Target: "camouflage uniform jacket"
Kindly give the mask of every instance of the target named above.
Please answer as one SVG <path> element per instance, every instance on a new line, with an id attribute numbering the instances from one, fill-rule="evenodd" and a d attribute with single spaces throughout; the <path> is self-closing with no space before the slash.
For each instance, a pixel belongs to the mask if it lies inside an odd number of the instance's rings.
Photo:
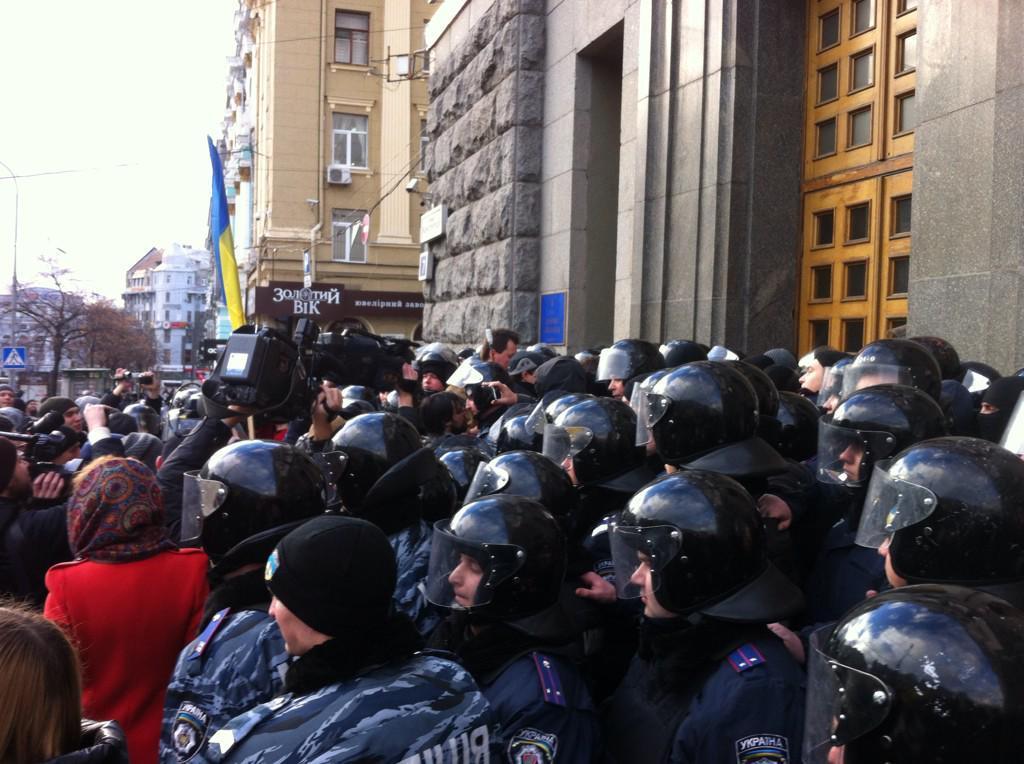
<path id="1" fill-rule="evenodd" d="M 329 685 L 304 696 L 287 693 L 240 715 L 214 734 L 201 754 L 205 761 L 289 764 L 304 762 L 370 762 L 412 764 L 488 764 L 493 754 L 496 729 L 488 703 L 471 678 L 459 665 L 435 655 L 417 654 L 405 660 L 379 666 L 349 680 Z"/>
<path id="2" fill-rule="evenodd" d="M 389 540 L 395 553 L 398 575 L 394 598 L 395 607 L 400 612 L 408 616 L 414 623 L 418 632 L 425 637 L 431 633 L 441 620 L 441 616 L 426 599 L 424 586 L 428 571 L 431 547 L 432 529 L 425 521 L 421 520 L 417 523 L 389 536 Z"/>
<path id="3" fill-rule="evenodd" d="M 196 755 L 209 736 L 236 716 L 277 696 L 283 687 L 283 676 L 288 664 L 283 638 L 274 620 L 266 611 L 244 610 L 230 614 L 223 609 L 214 616 L 202 634 L 182 651 L 174 670 L 165 700 L 160 743 L 160 761 L 167 764 L 189 761 Z"/>

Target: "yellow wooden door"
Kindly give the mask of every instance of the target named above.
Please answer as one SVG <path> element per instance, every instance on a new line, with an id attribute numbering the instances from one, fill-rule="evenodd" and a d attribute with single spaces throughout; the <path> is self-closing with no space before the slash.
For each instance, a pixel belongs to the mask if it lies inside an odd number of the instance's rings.
<path id="1" fill-rule="evenodd" d="M 906 322 L 909 266 L 916 47 L 916 2 L 912 0 L 808 0 L 808 18 L 801 267 L 800 271 L 799 346 L 801 353 L 823 344 L 852 352 Z"/>

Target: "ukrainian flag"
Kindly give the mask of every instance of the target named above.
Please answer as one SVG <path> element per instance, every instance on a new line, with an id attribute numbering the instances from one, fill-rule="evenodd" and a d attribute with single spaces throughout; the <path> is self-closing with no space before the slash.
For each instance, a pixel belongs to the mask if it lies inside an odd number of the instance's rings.
<path id="1" fill-rule="evenodd" d="M 222 163 L 212 139 L 207 136 L 213 172 L 210 222 L 211 234 L 222 299 L 227 308 L 233 330 L 245 324 L 245 316 L 242 304 L 236 261 L 234 256 L 232 235 L 228 210 Z"/>

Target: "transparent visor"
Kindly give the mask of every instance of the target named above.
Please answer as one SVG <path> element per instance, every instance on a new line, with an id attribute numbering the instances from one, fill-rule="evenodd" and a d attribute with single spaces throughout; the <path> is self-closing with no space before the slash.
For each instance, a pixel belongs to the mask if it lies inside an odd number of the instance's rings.
<path id="1" fill-rule="evenodd" d="M 525 421 L 525 426 L 528 432 L 542 435 L 545 427 L 548 423 L 545 411 L 547 403 L 542 398 L 534 407 L 530 414 Z"/>
<path id="2" fill-rule="evenodd" d="M 599 357 L 596 380 L 600 382 L 605 382 L 615 379 L 629 379 L 632 375 L 632 364 L 629 354 L 621 348 L 607 348 L 602 350 Z"/>
<path id="3" fill-rule="evenodd" d="M 648 392 L 646 396 L 646 422 L 648 428 L 653 428 L 669 411 L 673 402 L 671 398 L 660 394 Z"/>
<path id="4" fill-rule="evenodd" d="M 913 378 L 909 368 L 892 365 L 867 363 L 859 365 L 850 364 L 844 368 L 842 375 L 842 382 L 841 397 L 845 398 L 858 390 L 877 385 L 886 384 L 896 384 L 913 386 Z"/>
<path id="5" fill-rule="evenodd" d="M 937 496 L 928 488 L 893 477 L 889 471 L 891 461 L 876 463 L 864 503 L 856 540 L 857 545 L 877 549 L 895 532 L 920 522 L 932 514 L 937 504 Z"/>
<path id="6" fill-rule="evenodd" d="M 839 367 L 826 367 L 823 372 L 822 383 L 817 400 L 817 405 L 830 411 L 834 409 L 838 402 L 841 398 L 843 389 L 843 378 L 844 372 L 848 367 L 848 365 Z"/>
<path id="7" fill-rule="evenodd" d="M 877 728 L 888 716 L 892 703 L 892 693 L 886 685 L 875 676 L 841 664 L 814 648 L 809 651 L 808 668 L 808 686 L 804 730 L 803 763 L 808 764 L 825 764 L 832 748 L 846 745 Z"/>
<path id="8" fill-rule="evenodd" d="M 507 487 L 510 481 L 510 475 L 505 469 L 481 462 L 478 467 L 468 489 L 463 503 L 466 504 L 480 497 L 499 493 Z"/>
<path id="9" fill-rule="evenodd" d="M 1005 429 L 1001 442 L 1002 446 L 1013 453 L 1019 456 L 1024 455 L 1024 393 L 1022 393 L 1017 402 Z"/>
<path id="10" fill-rule="evenodd" d="M 870 468 L 876 461 L 892 456 L 896 446 L 895 438 L 889 432 L 861 430 L 837 426 L 831 423 L 821 421 L 819 425 L 818 438 L 818 481 L 826 483 L 853 486 L 865 485 L 871 478 Z"/>
<path id="11" fill-rule="evenodd" d="M 201 538 L 204 521 L 222 505 L 228 496 L 228 488 L 223 482 L 199 478 L 199 469 L 184 473 L 182 504 L 181 541 L 194 541 Z"/>
<path id="12" fill-rule="evenodd" d="M 652 440 L 652 434 L 649 422 L 649 414 L 648 391 L 640 384 L 635 384 L 630 399 L 629 404 L 636 415 L 636 420 L 635 442 L 637 446 L 644 446 Z"/>
<path id="13" fill-rule="evenodd" d="M 468 363 L 462 363 L 446 381 L 446 385 L 464 389 L 471 385 L 483 383 L 484 379 L 480 371 Z"/>
<path id="14" fill-rule="evenodd" d="M 974 393 L 984 392 L 991 385 L 991 381 L 988 377 L 973 370 L 968 370 L 963 379 L 962 384 L 969 392 Z"/>
<path id="15" fill-rule="evenodd" d="M 311 453 L 310 455 L 321 471 L 324 476 L 326 484 L 326 505 L 328 509 L 335 509 L 342 503 L 338 491 L 339 482 L 345 474 L 348 462 L 348 455 L 344 452 L 335 450 L 335 451 Z"/>
<path id="16" fill-rule="evenodd" d="M 650 572 L 652 591 L 656 592 L 660 586 L 662 570 L 680 553 L 682 545 L 682 532 L 674 526 L 652 526 L 648 527 L 613 525 L 611 529 L 610 542 L 618 598 L 631 599 L 639 597 L 643 594 L 648 571 Z"/>
<path id="17" fill-rule="evenodd" d="M 542 449 L 542 454 L 560 465 L 586 448 L 593 440 L 593 433 L 589 428 L 578 426 L 561 426 L 553 424 L 547 424 L 544 429 Z"/>
<path id="18" fill-rule="evenodd" d="M 517 573 L 525 561 L 525 552 L 518 546 L 507 544 L 492 544 L 461 539 L 449 532 L 449 520 L 440 520 L 435 524 L 431 547 L 431 553 L 426 581 L 426 597 L 433 604 L 441 607 L 467 610 L 491 603 L 499 586 Z"/>

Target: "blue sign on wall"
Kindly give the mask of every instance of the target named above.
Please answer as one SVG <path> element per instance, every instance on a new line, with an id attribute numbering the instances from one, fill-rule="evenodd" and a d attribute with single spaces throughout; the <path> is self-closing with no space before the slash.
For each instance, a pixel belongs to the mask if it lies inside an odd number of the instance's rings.
<path id="1" fill-rule="evenodd" d="M 566 345 L 566 291 L 540 295 L 540 342 L 550 345 Z"/>

